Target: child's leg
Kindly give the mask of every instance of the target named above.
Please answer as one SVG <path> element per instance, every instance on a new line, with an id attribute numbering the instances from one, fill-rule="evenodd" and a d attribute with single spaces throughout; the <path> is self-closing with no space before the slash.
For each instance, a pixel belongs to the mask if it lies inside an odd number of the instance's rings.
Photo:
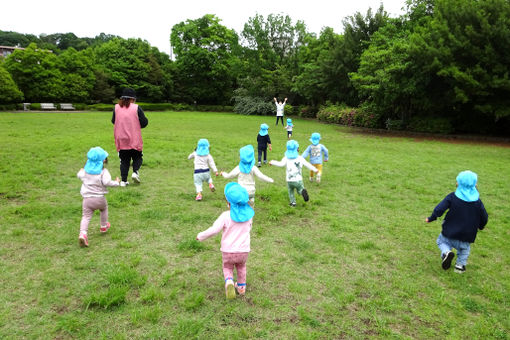
<path id="1" fill-rule="evenodd" d="M 131 159 L 131 157 L 130 150 L 120 150 L 119 153 L 120 163 L 120 167 L 121 179 L 123 182 L 127 182 L 127 180 Z"/>
<path id="2" fill-rule="evenodd" d="M 238 284 L 246 284 L 246 277 L 247 273 L 246 264 L 248 257 L 249 253 L 236 253 L 235 256 L 236 267 L 237 273 L 237 280 Z"/>
<path id="3" fill-rule="evenodd" d="M 263 151 L 262 149 L 258 149 L 258 160 L 259 164 L 261 162 L 261 158 Z"/>
<path id="4" fill-rule="evenodd" d="M 202 178 L 200 173 L 195 173 L 194 176 L 194 183 L 196 190 L 197 193 L 201 193 L 202 191 Z"/>
<path id="5" fill-rule="evenodd" d="M 443 234 L 440 234 L 437 239 L 436 242 L 441 252 L 441 256 L 451 251 L 452 247 L 450 240 L 442 235 Z"/>
<path id="6" fill-rule="evenodd" d="M 263 150 L 264 163 L 267 163 L 267 148 Z"/>
<path id="7" fill-rule="evenodd" d="M 234 260 L 233 258 L 235 254 L 234 253 L 230 253 L 222 252 L 223 269 L 224 277 L 225 280 L 230 279 L 228 278 L 233 279 L 234 273 Z"/>
<path id="8" fill-rule="evenodd" d="M 131 150 L 131 154 L 133 161 L 132 168 L 133 166 L 133 172 L 139 173 L 138 172 L 143 162 L 143 155 L 142 151 L 135 150 Z"/>
<path id="9" fill-rule="evenodd" d="M 106 226 L 108 222 L 108 205 L 105 197 L 103 197 L 98 199 L 98 204 L 100 212 L 100 225 L 102 226 Z"/>
<path id="10" fill-rule="evenodd" d="M 317 179 L 319 180 L 321 178 L 322 174 L 322 164 L 311 164 L 318 170 L 317 175 Z"/>
<path id="11" fill-rule="evenodd" d="M 456 265 L 464 266 L 467 264 L 467 260 L 469 256 L 470 252 L 470 244 L 471 243 L 467 242 L 458 241 L 458 243 L 455 248 L 457 249 L 457 256 Z"/>
<path id="12" fill-rule="evenodd" d="M 288 188 L 289 200 L 291 205 L 295 205 L 296 203 L 296 201 L 294 193 L 295 186 L 295 182 L 287 182 Z"/>
<path id="13" fill-rule="evenodd" d="M 80 234 L 87 234 L 89 224 L 94 212 L 94 210 L 92 202 L 93 198 L 83 198 L 82 209 L 82 218 L 80 224 Z"/>

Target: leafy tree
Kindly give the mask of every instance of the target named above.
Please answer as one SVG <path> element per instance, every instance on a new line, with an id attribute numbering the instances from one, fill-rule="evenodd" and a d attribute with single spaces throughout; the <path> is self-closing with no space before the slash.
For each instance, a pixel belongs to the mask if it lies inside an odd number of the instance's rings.
<path id="1" fill-rule="evenodd" d="M 173 26 L 170 39 L 176 57 L 175 66 L 175 89 L 182 101 L 212 104 L 221 104 L 229 102 L 236 79 L 239 62 L 238 54 L 239 49 L 237 33 L 220 24 L 221 20 L 214 15 L 208 14 L 200 18 L 179 23 Z"/>
<path id="2" fill-rule="evenodd" d="M 40 40 L 34 35 L 28 34 L 23 34 L 15 32 L 9 31 L 0 31 L 0 45 L 8 46 L 12 46 L 27 47 L 31 42 L 36 43 Z"/>
<path id="3" fill-rule="evenodd" d="M 63 76 L 64 89 L 61 100 L 72 102 L 79 102 L 84 103 L 90 101 L 90 95 L 95 83 L 95 76 L 93 70 L 93 56 L 91 50 L 87 50 L 78 52 L 73 48 L 71 47 L 58 56 L 59 62 L 59 68 Z"/>
<path id="4" fill-rule="evenodd" d="M 4 104 L 17 103 L 21 102 L 23 99 L 23 94 L 18 88 L 16 84 L 7 70 L 0 63 L 0 104 Z"/>

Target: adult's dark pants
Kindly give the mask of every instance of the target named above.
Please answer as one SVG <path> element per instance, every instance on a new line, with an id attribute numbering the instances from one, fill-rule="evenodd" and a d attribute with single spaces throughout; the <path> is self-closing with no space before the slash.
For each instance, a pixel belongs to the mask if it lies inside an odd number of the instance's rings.
<path id="1" fill-rule="evenodd" d="M 276 122 L 276 126 L 278 125 L 278 121 L 281 119 L 282 126 L 284 126 L 284 123 L 283 116 L 277 116 Z"/>
<path id="2" fill-rule="evenodd" d="M 258 162 L 261 162 L 261 157 L 263 152 L 264 157 L 264 161 L 267 161 L 267 148 L 265 149 L 258 149 Z"/>
<path id="3" fill-rule="evenodd" d="M 143 155 L 142 151 L 140 151 L 133 149 L 119 151 L 120 165 L 120 169 L 122 181 L 126 182 L 127 180 L 129 170 L 132 159 L 132 164 L 133 172 L 138 172 L 142 164 L 143 160 Z"/>

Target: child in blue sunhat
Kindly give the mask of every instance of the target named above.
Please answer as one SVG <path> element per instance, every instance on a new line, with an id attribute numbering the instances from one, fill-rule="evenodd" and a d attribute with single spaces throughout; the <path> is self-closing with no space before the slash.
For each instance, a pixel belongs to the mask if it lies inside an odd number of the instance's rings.
<path id="1" fill-rule="evenodd" d="M 108 220 L 108 205 L 105 196 L 108 192 L 107 187 L 119 186 L 120 181 L 118 177 L 113 182 L 109 171 L 104 166 L 107 162 L 108 153 L 100 147 L 94 147 L 89 150 L 87 154 L 87 161 L 84 168 L 80 169 L 76 176 L 82 181 L 82 184 L 80 192 L 83 198 L 82 209 L 82 217 L 80 225 L 79 242 L 80 246 L 85 247 L 89 247 L 88 238 L 88 226 L 95 210 L 100 210 L 100 233 L 106 233 L 110 227 Z"/>
<path id="2" fill-rule="evenodd" d="M 293 124 L 291 119 L 289 118 L 285 121 L 287 121 L 287 125 L 283 128 L 287 130 L 287 137 L 289 141 L 292 137 L 293 129 L 294 124 Z"/>
<path id="3" fill-rule="evenodd" d="M 264 156 L 264 164 L 267 164 L 267 149 L 272 150 L 271 141 L 271 140 L 268 133 L 269 126 L 264 123 L 260 125 L 260 129 L 258 135 L 257 134 L 258 154 L 258 165 L 256 166 L 260 167 L 261 165 L 261 159 L 262 153 Z"/>
<path id="4" fill-rule="evenodd" d="M 456 191 L 449 194 L 435 207 L 430 217 L 424 219 L 427 223 L 431 222 L 442 216 L 447 209 L 448 211 L 442 223 L 442 230 L 436 242 L 441 252 L 442 264 L 442 269 L 448 270 L 455 255 L 451 250 L 453 248 L 457 249 L 457 257 L 455 268 L 455 273 L 464 273 L 466 269 L 467 260 L 470 253 L 470 244 L 475 242 L 478 230 L 483 230 L 488 221 L 488 215 L 482 202 L 479 197 L 479 193 L 476 187 L 477 181 L 477 174 L 468 170 L 459 173 L 456 179 L 457 183 Z"/>
<path id="5" fill-rule="evenodd" d="M 296 200 L 294 194 L 295 189 L 299 194 L 303 196 L 305 203 L 310 199 L 307 191 L 304 187 L 302 179 L 302 167 L 304 166 L 312 171 L 317 172 L 318 170 L 311 164 L 298 154 L 299 144 L 294 140 L 287 141 L 287 149 L 284 156 L 281 161 L 270 160 L 269 164 L 281 167 L 286 166 L 286 177 L 288 188 L 289 200 L 292 207 L 296 206 Z"/>
<path id="6" fill-rule="evenodd" d="M 229 210 L 223 212 L 216 220 L 211 227 L 197 235 L 196 239 L 202 241 L 221 232 L 222 232 L 221 247 L 225 285 L 225 290 L 227 299 L 233 299 L 236 295 L 235 290 L 241 295 L 245 295 L 246 289 L 246 264 L 250 250 L 250 235 L 254 213 L 253 209 L 248 203 L 249 199 L 248 192 L 240 184 L 233 182 L 229 182 L 225 187 L 224 192 Z M 234 282 L 234 267 L 237 271 L 237 282 Z"/>
<path id="7" fill-rule="evenodd" d="M 254 153 L 254 149 L 252 145 L 246 145 L 240 149 L 240 162 L 230 173 L 221 172 L 223 177 L 229 179 L 237 176 L 239 184 L 246 189 L 249 195 L 249 202 L 252 207 L 254 206 L 255 186 L 255 176 L 266 182 L 273 183 L 274 181 L 273 179 L 265 175 L 256 167 L 254 167 L 255 162 Z"/>
<path id="8" fill-rule="evenodd" d="M 200 139 L 197 144 L 196 150 L 188 156 L 188 160 L 194 158 L 194 182 L 197 194 L 195 199 L 197 201 L 201 201 L 203 197 L 202 194 L 202 183 L 207 182 L 211 191 L 214 193 L 215 189 L 212 178 L 210 174 L 210 169 L 214 170 L 216 177 L 219 174 L 212 156 L 209 152 L 210 145 L 207 139 Z"/>
<path id="9" fill-rule="evenodd" d="M 306 159 L 309 155 L 310 159 L 310 162 L 318 171 L 316 178 L 316 180 L 318 183 L 321 181 L 322 171 L 322 163 L 324 157 L 324 162 L 327 162 L 329 158 L 328 149 L 323 145 L 319 143 L 321 138 L 321 134 L 314 132 L 311 136 L 310 140 L 313 144 L 309 145 L 302 155 L 302 157 Z M 314 178 L 314 172 L 310 170 L 310 181 L 312 182 Z"/>

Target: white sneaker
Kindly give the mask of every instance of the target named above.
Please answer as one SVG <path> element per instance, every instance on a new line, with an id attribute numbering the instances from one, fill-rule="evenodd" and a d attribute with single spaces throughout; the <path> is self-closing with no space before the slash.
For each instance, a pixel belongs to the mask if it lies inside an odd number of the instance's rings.
<path id="1" fill-rule="evenodd" d="M 130 184 L 128 183 L 130 182 L 125 181 L 127 182 L 121 181 L 120 184 L 121 187 L 125 187 Z"/>
<path id="2" fill-rule="evenodd" d="M 138 173 L 137 172 L 133 172 L 131 178 L 132 176 L 133 181 L 136 183 L 140 183 L 141 181 Z"/>

